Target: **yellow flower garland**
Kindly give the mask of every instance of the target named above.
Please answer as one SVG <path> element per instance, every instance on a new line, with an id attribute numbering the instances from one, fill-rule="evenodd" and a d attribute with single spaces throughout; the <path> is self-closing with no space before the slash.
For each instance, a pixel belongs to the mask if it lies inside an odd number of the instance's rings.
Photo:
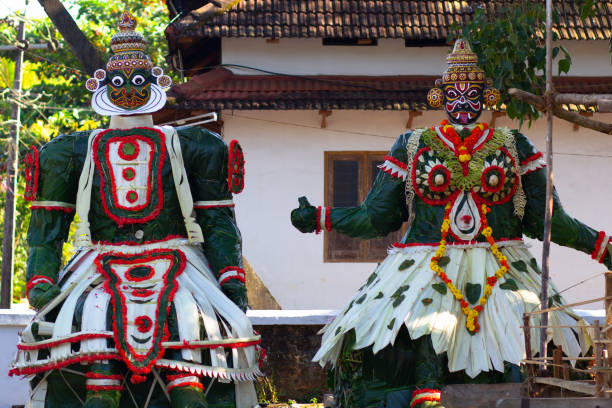
<path id="1" fill-rule="evenodd" d="M 488 278 L 478 305 L 473 308 L 471 308 L 460 291 L 448 277 L 443 269 L 439 266 L 438 262 L 444 255 L 446 251 L 446 239 L 450 226 L 449 213 L 450 215 L 451 204 L 447 202 L 441 229 L 441 240 L 435 254 L 431 259 L 430 267 L 441 279 L 446 285 L 456 299 L 461 304 L 461 309 L 467 318 L 466 323 L 467 330 L 472 334 L 477 333 L 480 329 L 478 318 L 489 298 L 499 278 L 503 277 L 509 269 L 507 259 L 500 251 L 492 236 L 493 232 L 487 221 L 486 214 L 490 212 L 490 208 L 486 204 L 482 204 L 482 222 L 483 228 L 481 233 L 486 239 L 490 246 L 491 251 L 501 265 L 494 275 Z"/>

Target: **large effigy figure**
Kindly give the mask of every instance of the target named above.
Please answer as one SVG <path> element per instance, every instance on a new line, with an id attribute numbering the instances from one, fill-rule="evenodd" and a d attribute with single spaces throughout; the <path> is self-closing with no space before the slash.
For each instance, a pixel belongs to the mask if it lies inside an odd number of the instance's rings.
<path id="1" fill-rule="evenodd" d="M 145 54 L 146 41 L 135 29 L 135 19 L 125 11 L 119 20 L 119 31 L 111 40 L 112 55 L 105 70 L 99 69 L 85 85 L 93 93 L 92 106 L 97 113 L 110 116 L 110 128 L 58 136 L 37 151 L 34 147 L 26 159 L 28 184 L 26 194 L 33 204 L 28 236 L 27 297 L 38 313 L 22 333 L 10 374 L 29 375 L 32 386 L 31 404 L 36 407 L 200 407 L 213 406 L 251 408 L 258 404 L 252 380 L 259 375 L 259 338 L 245 314 L 247 299 L 241 253 L 241 237 L 235 221 L 232 194 L 243 190 L 244 160 L 239 144 L 234 141 L 228 147 L 218 135 L 197 127 L 154 126 L 151 113 L 163 108 L 171 81 Z M 79 218 L 75 236 L 77 251 L 70 261 L 61 269 L 62 244 L 66 241 L 75 212 Z"/>
<path id="2" fill-rule="evenodd" d="M 346 208 L 312 207 L 304 197 L 291 216 L 293 224 L 302 232 L 330 230 L 365 239 L 385 236 L 408 222 L 408 230 L 401 243 L 395 243 L 384 260 L 324 332 L 321 346 L 314 359 L 324 365 L 330 363 L 335 366 L 340 400 L 352 407 L 372 406 L 387 393 L 387 406 L 425 407 L 439 404 L 441 387 L 447 383 L 518 381 L 518 365 L 525 354 L 522 326 L 523 313 L 538 309 L 541 283 L 537 261 L 530 253 L 522 237 L 542 238 L 545 203 L 546 177 L 542 155 L 522 133 L 505 128 L 491 129 L 484 123 L 476 124 L 484 105 L 495 106 L 500 92 L 491 87 L 467 41 L 459 39 L 447 58 L 448 68 L 428 95 L 428 102 L 435 107 L 443 106 L 449 119 L 436 126 L 412 130 L 400 136 L 381 166 L 381 171 L 363 203 L 359 207 Z M 609 236 L 583 224 L 565 213 L 555 192 L 552 225 L 552 241 L 587 253 L 610 268 Z M 549 312 L 553 340 L 568 356 L 575 357 L 587 350 L 588 334 L 561 327 L 575 324 L 579 317 L 566 309 Z M 564 302 L 551 285 L 549 292 L 556 303 Z M 360 361 L 359 373 L 347 372 L 355 361 Z M 532 333 L 532 346 L 537 349 L 539 331 Z M 539 317 L 532 317 L 532 325 L 539 325 Z M 404 390 L 391 395 L 391 389 Z"/>

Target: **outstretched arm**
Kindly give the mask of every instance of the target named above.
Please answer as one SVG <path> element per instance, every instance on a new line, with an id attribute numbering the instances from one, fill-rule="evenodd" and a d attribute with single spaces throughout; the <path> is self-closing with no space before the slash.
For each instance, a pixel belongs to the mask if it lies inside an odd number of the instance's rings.
<path id="1" fill-rule="evenodd" d="M 317 232 L 324 228 L 332 229 L 352 237 L 367 239 L 384 236 L 399 229 L 407 217 L 404 189 L 404 183 L 407 176 L 406 165 L 407 161 L 406 144 L 410 134 L 408 133 L 399 137 L 390 152 L 366 198 L 360 206 L 354 207 L 328 208 L 322 207 L 316 208 L 308 203 L 305 197 L 300 198 L 300 207 L 292 211 L 291 218 L 293 225 L 302 232 Z"/>
<path id="2" fill-rule="evenodd" d="M 236 192 L 240 190 L 243 173 L 243 162 L 239 145 L 231 143 L 231 155 L 226 144 L 215 134 L 198 128 L 180 129 L 182 148 L 188 172 L 188 176 L 193 196 L 197 222 L 201 226 L 204 238 L 203 251 L 213 272 L 217 276 L 222 289 L 231 300 L 243 310 L 247 309 L 248 303 L 242 259 L 241 235 L 235 220 L 232 197 L 232 191 Z"/>
<path id="3" fill-rule="evenodd" d="M 527 200 L 523 222 L 523 231 L 527 236 L 541 240 L 543 236 L 546 195 L 546 170 L 540 156 L 527 138 L 516 132 L 518 149 L 523 171 L 522 181 Z M 556 190 L 553 190 L 553 210 L 551 234 L 551 240 L 557 244 L 575 249 L 592 255 L 593 258 L 605 264 L 608 268 L 612 267 L 610 254 L 607 250 L 607 238 L 604 243 L 604 234 L 599 232 L 568 215 L 564 210 Z"/>
<path id="4" fill-rule="evenodd" d="M 73 151 L 74 136 L 63 135 L 55 138 L 41 149 L 40 153 L 31 151 L 26 159 L 30 161 L 26 176 L 29 185 L 27 197 L 32 200 L 31 215 L 27 237 L 29 249 L 26 273 L 27 287 L 26 293 L 30 303 L 34 308 L 39 309 L 60 293 L 57 280 L 62 261 L 62 247 L 68 236 L 69 228 L 73 218 L 76 199 L 76 190 L 78 182 L 74 166 Z"/>

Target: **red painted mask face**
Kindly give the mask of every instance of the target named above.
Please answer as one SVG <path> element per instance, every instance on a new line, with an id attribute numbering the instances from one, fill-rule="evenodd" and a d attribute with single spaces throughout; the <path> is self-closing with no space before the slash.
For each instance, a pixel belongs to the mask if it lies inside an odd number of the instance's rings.
<path id="1" fill-rule="evenodd" d="M 483 90 L 483 86 L 481 83 L 467 82 L 457 82 L 452 84 L 445 84 L 443 89 L 444 101 L 444 108 L 450 121 L 455 124 L 466 125 L 472 124 L 477 120 L 481 113 L 483 108 L 482 100 Z"/>

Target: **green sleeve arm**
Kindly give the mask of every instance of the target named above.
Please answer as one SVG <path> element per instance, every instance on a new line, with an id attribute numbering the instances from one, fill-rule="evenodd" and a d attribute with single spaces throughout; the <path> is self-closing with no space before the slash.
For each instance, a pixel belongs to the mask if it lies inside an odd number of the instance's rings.
<path id="1" fill-rule="evenodd" d="M 181 144 L 194 203 L 200 201 L 213 201 L 232 200 L 232 195 L 228 188 L 228 147 L 218 135 L 208 131 L 193 127 L 178 130 L 182 137 Z M 213 272 L 217 273 L 226 267 L 242 267 L 242 249 L 241 236 L 236 221 L 233 207 L 212 207 L 203 209 L 196 209 L 196 219 L 202 230 L 204 238 L 203 250 Z"/>
<path id="2" fill-rule="evenodd" d="M 595 249 L 599 232 L 567 214 L 564 210 L 556 190 L 553 190 L 553 211 L 551 233 L 551 240 L 560 245 L 573 248 L 591 255 Z M 522 222 L 524 234 L 529 237 L 543 240 L 544 221 L 546 197 L 546 168 L 540 168 L 522 175 L 522 181 L 527 200 L 524 217 Z M 525 160 L 537 153 L 530 141 L 523 135 L 516 133 L 517 139 L 517 146 L 520 160 L 524 167 Z M 609 250 L 602 261 L 608 268 L 612 265 Z"/>
<path id="3" fill-rule="evenodd" d="M 61 265 L 63 243 L 67 240 L 70 225 L 74 216 L 74 211 L 67 212 L 55 209 L 38 208 L 32 210 L 27 239 L 29 248 L 26 275 L 28 281 L 34 276 L 46 276 L 56 282 Z M 39 184 L 36 201 L 52 201 L 76 204 L 76 191 L 79 177 L 75 173 L 73 154 L 73 139 L 71 135 L 63 135 L 57 137 L 41 148 L 39 155 Z"/>
<path id="4" fill-rule="evenodd" d="M 352 237 L 367 239 L 384 236 L 401 228 L 402 224 L 408 217 L 405 199 L 405 181 L 400 177 L 391 176 L 384 171 L 380 171 L 365 200 L 357 207 L 351 207 L 331 208 L 330 213 L 331 226 L 334 230 Z M 405 145 L 410 134 L 405 134 L 400 136 L 388 155 L 406 165 L 408 161 Z"/>

